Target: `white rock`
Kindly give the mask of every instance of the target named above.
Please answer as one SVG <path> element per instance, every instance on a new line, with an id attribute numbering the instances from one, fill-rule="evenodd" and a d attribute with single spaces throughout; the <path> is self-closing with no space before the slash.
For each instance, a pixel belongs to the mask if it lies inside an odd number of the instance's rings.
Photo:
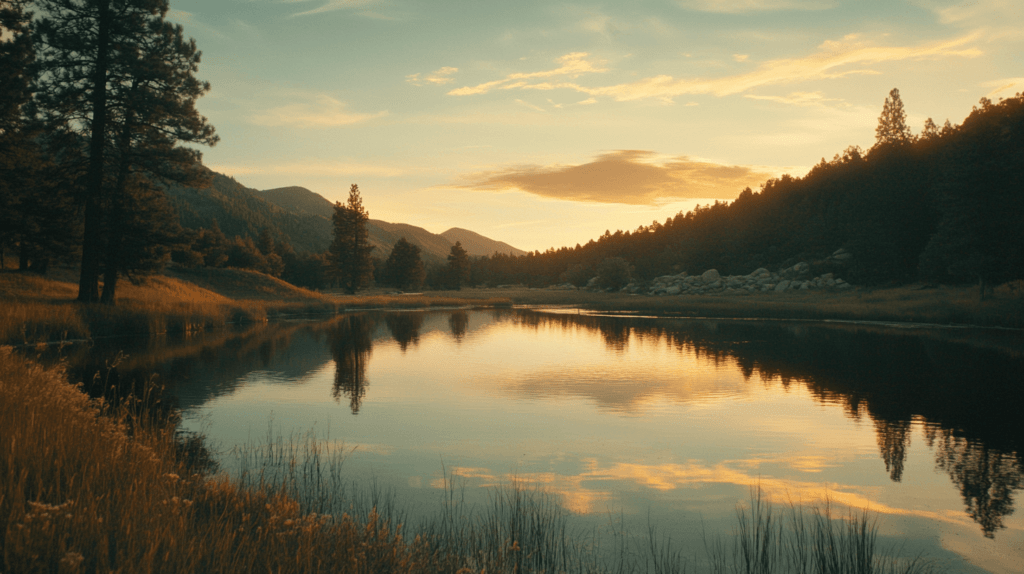
<path id="1" fill-rule="evenodd" d="M 719 280 L 722 277 L 716 269 L 709 269 L 704 272 L 701 276 L 701 280 L 705 283 L 711 283 Z"/>

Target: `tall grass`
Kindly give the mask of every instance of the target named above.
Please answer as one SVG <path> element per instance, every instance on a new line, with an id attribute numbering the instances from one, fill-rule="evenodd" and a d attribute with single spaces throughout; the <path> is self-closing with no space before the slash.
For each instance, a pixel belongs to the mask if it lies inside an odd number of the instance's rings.
<path id="1" fill-rule="evenodd" d="M 0 572 L 192 572 L 215 573 L 255 572 L 296 573 L 319 572 L 434 572 L 455 574 L 545 572 L 628 572 L 799 573 L 928 572 L 931 566 L 921 561 L 902 561 L 880 554 L 875 524 L 865 515 L 835 519 L 828 507 L 811 511 L 791 505 L 786 520 L 779 520 L 756 490 L 750 507 L 739 509 L 737 535 L 707 542 L 707 557 L 686 560 L 652 529 L 645 538 L 620 531 L 611 546 L 603 547 L 597 537 L 573 526 L 572 516 L 547 495 L 513 484 L 493 491 L 487 505 L 468 505 L 450 476 L 438 511 L 415 525 L 405 517 L 388 490 L 359 488 L 343 475 L 344 450 L 309 436 L 275 440 L 236 451 L 234 477 L 206 475 L 198 469 L 167 420 L 150 417 L 137 401 L 122 401 L 117 407 L 89 398 L 68 382 L 60 369 L 46 369 L 0 347 Z"/>

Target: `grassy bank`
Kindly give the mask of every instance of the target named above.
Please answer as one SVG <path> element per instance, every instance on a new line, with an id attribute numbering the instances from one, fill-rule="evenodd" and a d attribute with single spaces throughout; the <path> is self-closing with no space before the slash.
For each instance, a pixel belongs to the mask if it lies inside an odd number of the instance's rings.
<path id="1" fill-rule="evenodd" d="M 399 523 L 401 512 L 371 496 L 359 496 L 344 488 L 339 459 L 314 441 L 264 445 L 246 454 L 245 471 L 234 479 L 206 476 L 190 466 L 175 442 L 172 425 L 155 422 L 125 403 L 115 409 L 90 399 L 67 383 L 60 369 L 44 369 L 14 354 L 10 348 L 0 348 L 0 572 L 49 572 L 276 572 L 434 572 L 455 574 L 521 572 L 926 572 L 931 567 L 922 561 L 893 559 L 880 553 L 872 521 L 863 516 L 835 520 L 825 509 L 815 512 L 793 506 L 780 517 L 757 496 L 739 515 L 736 537 L 710 541 L 706 558 L 689 561 L 655 536 L 620 536 L 618 545 L 604 554 L 569 524 L 572 517 L 541 493 L 532 493 L 513 486 L 495 492 L 490 506 L 477 510 L 464 508 L 452 488 L 434 517 L 411 531 Z"/>
<path id="2" fill-rule="evenodd" d="M 463 298 L 507 298 L 517 305 L 550 306 L 571 306 L 594 311 L 719 318 L 773 318 L 823 320 L 882 321 L 994 327 L 1024 328 L 1024 291 L 1004 285 L 983 302 L 979 300 L 977 288 L 941 286 L 937 287 L 859 288 L 848 291 L 826 292 L 788 292 L 745 295 L 665 296 L 652 296 L 565 290 L 515 288 L 495 289 L 465 289 L 455 292 L 438 292 L 439 296 L 455 294 Z"/>
<path id="3" fill-rule="evenodd" d="M 232 324 L 261 323 L 276 317 L 307 314 L 330 314 L 357 309 L 380 308 L 420 308 L 442 306 L 509 306 L 509 299 L 438 296 L 370 295 L 348 296 L 320 293 L 296 287 L 278 279 L 251 271 L 232 269 L 178 269 L 147 279 L 138 286 L 125 281 L 120 287 L 117 305 L 77 304 L 77 276 L 71 271 L 58 269 L 45 276 L 0 270 L 0 344 L 20 345 L 95 337 L 202 332 Z"/>

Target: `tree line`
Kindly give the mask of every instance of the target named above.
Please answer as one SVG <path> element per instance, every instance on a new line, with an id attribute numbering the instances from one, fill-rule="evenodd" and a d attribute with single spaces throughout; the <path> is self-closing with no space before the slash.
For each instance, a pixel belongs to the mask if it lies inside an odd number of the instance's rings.
<path id="1" fill-rule="evenodd" d="M 196 78 L 201 54 L 193 40 L 185 38 L 183 28 L 167 21 L 168 0 L 0 0 L 0 53 L 2 117 L 0 125 L 0 251 L 17 250 L 20 268 L 44 271 L 52 260 L 76 261 L 80 266 L 78 301 L 114 303 L 119 276 L 132 278 L 161 268 L 184 235 L 160 185 L 173 181 L 196 185 L 205 179 L 198 150 L 181 144 L 214 145 L 218 140 L 214 129 L 194 106 L 211 85 Z"/>
<path id="2" fill-rule="evenodd" d="M 984 97 L 960 126 L 947 122 L 940 128 L 929 118 L 920 134 L 912 135 L 898 89 L 887 96 L 876 132 L 876 144 L 867 152 L 853 145 L 827 162 L 824 158 L 802 178 L 785 175 L 766 181 L 757 192 L 745 188 L 733 202 L 715 202 L 632 231 L 609 232 L 585 244 L 516 256 L 497 254 L 473 262 L 473 282 L 492 284 L 517 283 L 539 286 L 568 281 L 578 286 L 597 276 L 609 288 L 683 271 L 696 274 L 713 267 L 726 274 L 746 274 L 759 267 L 783 268 L 805 260 L 823 273 L 840 264 L 845 278 L 864 284 L 896 284 L 908 282 L 977 283 L 985 290 L 994 284 L 1024 278 L 1024 164 L 1024 94 L 994 102 Z M 853 257 L 842 263 L 828 257 L 841 248 Z"/>

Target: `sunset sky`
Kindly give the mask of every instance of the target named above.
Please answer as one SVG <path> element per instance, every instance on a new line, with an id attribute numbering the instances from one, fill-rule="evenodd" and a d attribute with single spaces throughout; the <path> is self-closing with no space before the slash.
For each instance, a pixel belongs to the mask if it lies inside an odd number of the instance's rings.
<path id="1" fill-rule="evenodd" d="M 203 153 L 206 165 L 256 189 L 301 185 L 333 201 L 346 199 L 350 183 L 358 183 L 371 218 L 417 225 L 434 232 L 461 226 L 530 251 L 585 243 L 609 230 L 636 228 L 710 202 L 735 198 L 746 185 L 756 189 L 765 179 L 785 173 L 801 177 L 812 165 L 855 144 L 869 149 L 884 100 L 892 87 L 899 89 L 915 134 L 927 119 L 960 123 L 982 96 L 996 99 L 1024 91 L 1024 2 L 1017 0 L 678 0 L 613 2 L 505 1 L 414 2 L 410 0 L 171 0 L 170 20 L 183 24 L 204 54 L 199 76 L 213 85 L 198 107 L 217 129 L 222 142 Z"/>

